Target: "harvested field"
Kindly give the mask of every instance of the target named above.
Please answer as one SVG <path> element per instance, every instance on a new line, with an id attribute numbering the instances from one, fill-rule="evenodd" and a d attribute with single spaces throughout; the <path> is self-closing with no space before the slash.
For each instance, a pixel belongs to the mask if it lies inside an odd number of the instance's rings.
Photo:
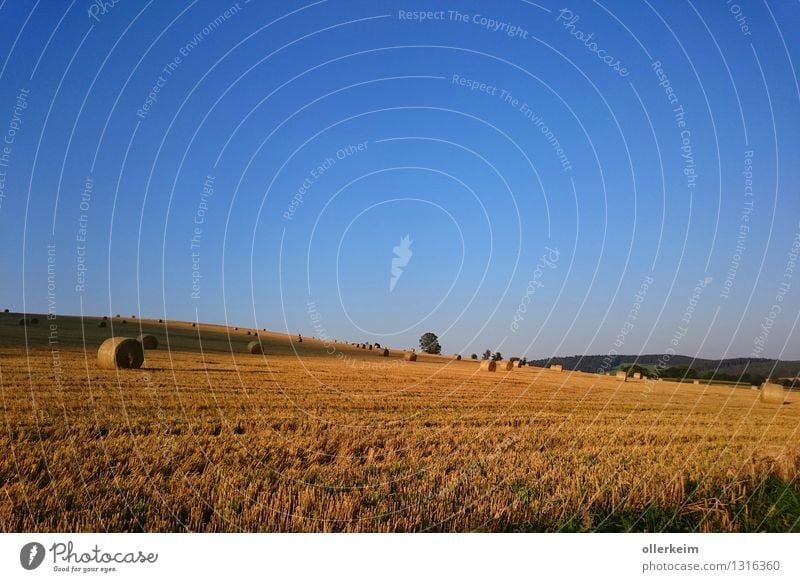
<path id="1" fill-rule="evenodd" d="M 787 531 L 800 531 L 800 395 L 791 392 L 785 405 L 763 404 L 755 390 L 649 381 L 626 383 L 616 378 L 527 367 L 510 374 L 479 374 L 479 362 L 421 354 L 413 364 L 403 361 L 403 351 L 392 349 L 391 356 L 338 343 L 332 356 L 324 343 L 309 337 L 299 345 L 291 334 L 260 333 L 267 357 L 243 352 L 247 334 L 220 326 L 139 319 L 126 325 L 128 333 L 158 333 L 162 341 L 138 370 L 101 370 L 94 363 L 98 345 L 112 335 L 118 319 L 99 329 L 98 318 L 58 318 L 58 348 L 48 346 L 48 326 L 20 327 L 14 314 L 0 314 L 0 382 L 4 419 L 0 437 L 0 530 L 5 531 Z"/>

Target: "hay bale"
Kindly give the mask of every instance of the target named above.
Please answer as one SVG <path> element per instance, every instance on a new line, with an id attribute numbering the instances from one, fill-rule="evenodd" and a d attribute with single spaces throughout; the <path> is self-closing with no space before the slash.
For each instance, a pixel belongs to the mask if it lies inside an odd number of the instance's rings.
<path id="1" fill-rule="evenodd" d="M 35 317 L 29 319 L 29 324 L 34 325 L 38 325 L 39 321 L 39 319 Z"/>
<path id="2" fill-rule="evenodd" d="M 108 327 L 107 326 L 107 322 L 104 320 L 102 320 L 98 322 L 97 327 L 102 328 Z"/>
<path id="3" fill-rule="evenodd" d="M 479 368 L 481 371 L 494 372 L 496 371 L 496 361 L 489 359 L 491 360 L 486 360 L 482 361 Z"/>
<path id="4" fill-rule="evenodd" d="M 121 324 L 127 324 L 127 321 L 123 319 L 121 322 Z"/>
<path id="5" fill-rule="evenodd" d="M 696 379 L 694 380 L 693 381 L 693 385 L 699 385 L 700 383 L 701 382 L 697 379 Z"/>
<path id="6" fill-rule="evenodd" d="M 781 404 L 785 401 L 786 393 L 782 385 L 774 383 L 766 382 L 761 385 L 759 399 L 761 402 L 768 403 Z"/>
<path id="7" fill-rule="evenodd" d="M 197 324 L 194 322 L 192 323 L 192 327 L 196 327 Z"/>
<path id="8" fill-rule="evenodd" d="M 375 341 L 375 345 L 374 343 L 376 349 L 381 349 L 381 347 L 380 343 L 376 342 Z M 334 339 L 334 343 L 336 343 L 338 341 Z"/>
<path id="9" fill-rule="evenodd" d="M 251 332 L 249 331 L 247 331 L 247 335 L 251 335 Z"/>
<path id="10" fill-rule="evenodd" d="M 18 321 L 18 325 L 22 326 L 26 326 L 28 324 L 28 320 L 25 318 L 20 318 Z"/>
<path id="11" fill-rule="evenodd" d="M 509 371 L 513 370 L 514 366 L 514 362 L 510 361 L 506 361 L 508 362 L 501 362 L 501 369 L 504 369 L 505 371 Z"/>
<path id="12" fill-rule="evenodd" d="M 413 362 L 417 360 L 417 356 L 415 353 L 411 352 L 406 352 L 404 355 L 404 360 Z"/>
<path id="13" fill-rule="evenodd" d="M 457 361 L 462 359 L 461 355 L 457 353 L 455 358 Z"/>
<path id="14" fill-rule="evenodd" d="M 634 372 L 633 375 L 633 379 L 641 379 L 641 373 L 639 372 Z"/>
<path id="15" fill-rule="evenodd" d="M 516 363 L 516 367 L 518 368 L 522 368 L 523 366 L 522 360 L 517 360 Z"/>
<path id="16" fill-rule="evenodd" d="M 390 353 L 388 349 L 385 348 L 383 351 L 383 357 L 389 357 Z"/>
<path id="17" fill-rule="evenodd" d="M 563 370 L 563 366 L 560 364 L 551 364 L 550 367 L 551 370 L 560 372 Z"/>
<path id="18" fill-rule="evenodd" d="M 159 323 L 163 323 L 163 319 L 159 319 L 158 321 Z"/>
<path id="19" fill-rule="evenodd" d="M 247 344 L 247 349 L 248 353 L 253 354 L 259 355 L 263 354 L 263 350 L 260 342 L 254 340 Z"/>
<path id="20" fill-rule="evenodd" d="M 158 340 L 155 335 L 147 334 L 141 334 L 137 339 L 142 345 L 145 350 L 158 348 Z"/>
<path id="21" fill-rule="evenodd" d="M 627 375 L 625 371 L 617 371 L 616 374 L 616 378 L 618 379 L 622 379 L 625 381 L 627 381 Z"/>
<path id="22" fill-rule="evenodd" d="M 107 369 L 128 368 L 140 368 L 144 361 L 144 351 L 141 344 L 136 339 L 121 337 L 113 337 L 104 341 L 98 349 L 97 360 L 98 367 Z"/>
<path id="23" fill-rule="evenodd" d="M 368 347 L 369 350 L 372 350 L 373 349 L 373 345 L 371 344 L 369 344 Z"/>

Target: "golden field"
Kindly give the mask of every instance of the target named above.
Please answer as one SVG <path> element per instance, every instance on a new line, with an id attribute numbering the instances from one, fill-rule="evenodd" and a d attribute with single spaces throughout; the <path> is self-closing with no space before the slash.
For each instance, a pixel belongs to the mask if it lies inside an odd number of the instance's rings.
<path id="1" fill-rule="evenodd" d="M 332 356 L 320 340 L 260 332 L 267 356 L 245 354 L 247 332 L 213 325 L 114 319 L 112 328 L 97 328 L 97 318 L 57 317 L 53 343 L 48 345 L 49 323 L 42 315 L 38 326 L 17 326 L 18 314 L 0 314 L 0 394 L 3 418 L 0 440 L 0 525 L 1 531 L 348 531 L 800 531 L 800 395 L 794 392 L 783 406 L 759 403 L 757 391 L 739 388 L 642 381 L 621 382 L 612 377 L 529 368 L 483 373 L 474 361 L 424 355 L 416 362 L 402 362 L 402 351 L 392 349 L 390 358 L 338 342 Z M 135 337 L 143 331 L 157 335 L 161 345 L 148 353 L 142 370 L 102 370 L 95 363 L 98 345 L 113 334 Z"/>

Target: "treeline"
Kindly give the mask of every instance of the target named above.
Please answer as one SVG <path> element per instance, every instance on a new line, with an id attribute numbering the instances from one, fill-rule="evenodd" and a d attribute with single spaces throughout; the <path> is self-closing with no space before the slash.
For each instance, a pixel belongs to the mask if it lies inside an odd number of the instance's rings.
<path id="1" fill-rule="evenodd" d="M 682 355 L 645 354 L 647 355 L 593 355 L 583 356 L 579 355 L 529 360 L 530 365 L 544 367 L 554 364 L 561 364 L 565 370 L 575 370 L 592 373 L 613 371 L 623 367 L 637 366 L 635 370 L 645 375 L 668 378 L 713 379 L 721 381 L 738 381 L 759 384 L 767 378 L 795 378 L 800 376 L 800 361 L 784 361 L 760 358 L 731 358 L 719 360 L 694 358 Z"/>

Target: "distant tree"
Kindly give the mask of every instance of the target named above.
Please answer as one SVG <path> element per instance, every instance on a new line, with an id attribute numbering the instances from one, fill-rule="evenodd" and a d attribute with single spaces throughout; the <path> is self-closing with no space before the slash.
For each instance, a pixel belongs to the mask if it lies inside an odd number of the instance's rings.
<path id="1" fill-rule="evenodd" d="M 520 361 L 520 357 L 517 357 L 515 356 L 508 359 L 512 362 L 515 362 Z"/>
<path id="2" fill-rule="evenodd" d="M 426 332 L 426 333 L 422 335 L 419 341 L 419 344 L 422 351 L 429 354 L 440 354 L 442 348 L 438 341 L 438 337 L 434 333 L 430 332 Z"/>
<path id="3" fill-rule="evenodd" d="M 500 361 L 503 359 L 502 354 L 498 351 L 497 353 L 496 351 L 492 357 L 492 359 L 495 361 Z"/>
<path id="4" fill-rule="evenodd" d="M 476 360 L 478 359 L 478 355 L 474 353 L 472 354 L 471 355 L 471 359 Z"/>
<path id="5" fill-rule="evenodd" d="M 492 355 L 492 354 L 491 350 L 488 349 L 484 351 L 482 357 L 483 360 L 487 360 L 491 359 Z"/>
<path id="6" fill-rule="evenodd" d="M 523 357 L 521 360 L 521 365 L 523 366 L 527 366 L 528 362 L 526 357 Z"/>

